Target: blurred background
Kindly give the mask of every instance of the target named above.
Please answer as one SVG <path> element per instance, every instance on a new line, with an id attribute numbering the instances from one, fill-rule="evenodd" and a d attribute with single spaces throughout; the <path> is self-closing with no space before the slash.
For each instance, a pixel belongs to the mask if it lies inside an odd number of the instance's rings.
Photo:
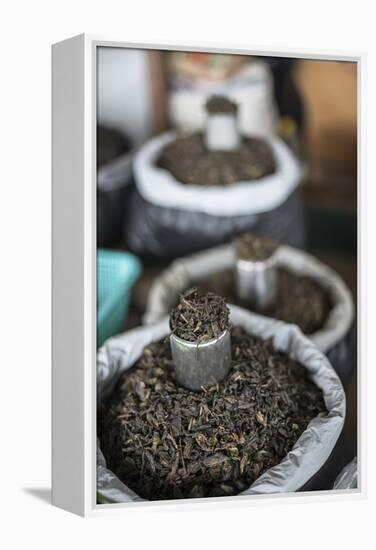
<path id="1" fill-rule="evenodd" d="M 307 247 L 335 248 L 339 256 L 356 253 L 357 147 L 357 69 L 355 63 L 288 59 L 177 52 L 164 52 L 115 48 L 98 48 L 98 168 L 124 154 L 134 151 L 149 138 L 168 128 L 190 131 L 202 128 L 204 123 L 204 100 L 211 93 L 229 93 L 242 105 L 241 128 L 245 133 L 268 134 L 276 132 L 290 145 L 303 164 L 305 174 L 298 191 L 304 204 Z M 118 243 L 125 238 L 122 232 L 109 239 L 100 232 L 98 244 Z M 330 228 L 325 224 L 330 217 Z"/>
<path id="2" fill-rule="evenodd" d="M 331 267 L 342 277 L 352 292 L 355 304 L 357 299 L 357 68 L 355 63 L 183 52 L 168 52 L 103 47 L 98 49 L 97 64 L 97 198 L 97 223 L 98 269 L 103 268 L 101 279 L 103 286 L 98 289 L 98 299 L 104 299 L 111 250 L 129 251 L 137 260 L 130 266 L 129 281 L 131 289 L 126 313 L 118 311 L 122 330 L 141 324 L 148 290 L 155 276 L 170 263 L 171 258 L 157 257 L 134 246 L 128 221 L 136 214 L 134 196 L 136 192 L 132 167 L 133 155 L 151 137 L 171 128 L 184 132 L 202 130 L 205 123 L 204 103 L 209 95 L 218 93 L 230 96 L 241 106 L 240 126 L 243 133 L 250 135 L 278 135 L 298 158 L 302 168 L 302 176 L 297 192 L 303 213 L 304 235 L 302 247 Z M 347 390 L 348 410 L 345 429 L 350 446 L 349 457 L 356 455 L 356 364 Z M 104 340 L 111 333 L 111 329 L 99 337 Z M 98 322 L 102 314 L 98 309 Z"/>

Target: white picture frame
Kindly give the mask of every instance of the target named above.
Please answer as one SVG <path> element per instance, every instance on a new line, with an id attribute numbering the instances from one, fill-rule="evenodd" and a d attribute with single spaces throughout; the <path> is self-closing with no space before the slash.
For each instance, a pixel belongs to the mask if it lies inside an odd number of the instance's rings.
<path id="1" fill-rule="evenodd" d="M 364 387 L 364 374 L 360 366 L 363 334 L 360 330 L 363 310 L 358 305 L 358 445 L 359 489 L 343 492 L 335 491 L 242 497 L 223 497 L 190 501 L 147 502 L 100 505 L 96 503 L 96 173 L 96 53 L 98 47 L 136 48 L 264 55 L 329 60 L 351 61 L 358 64 L 358 262 L 362 252 L 360 238 L 360 220 L 364 211 L 363 174 L 364 158 L 362 148 L 364 139 L 362 101 L 365 59 L 365 54 L 345 55 L 341 52 L 275 51 L 248 46 L 237 48 L 220 44 L 137 44 L 83 34 L 52 45 L 52 191 L 53 240 L 52 267 L 53 271 L 52 388 L 52 501 L 54 505 L 83 516 L 118 513 L 119 509 L 139 511 L 146 507 L 187 507 L 229 505 L 245 506 L 265 504 L 271 499 L 275 502 L 303 499 L 356 499 L 364 497 L 366 484 L 364 470 L 365 443 L 363 439 L 364 404 L 362 398 Z M 363 284 L 358 267 L 359 285 Z"/>

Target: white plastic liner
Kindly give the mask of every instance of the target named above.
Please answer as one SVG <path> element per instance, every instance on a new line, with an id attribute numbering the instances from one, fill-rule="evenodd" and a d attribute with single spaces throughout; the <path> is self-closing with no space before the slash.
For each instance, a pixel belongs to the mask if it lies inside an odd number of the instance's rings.
<path id="1" fill-rule="evenodd" d="M 289 246 L 281 245 L 278 250 L 278 265 L 296 274 L 309 276 L 330 292 L 334 305 L 322 329 L 308 336 L 322 352 L 326 353 L 347 335 L 352 325 L 354 316 L 354 307 L 351 293 L 343 281 L 334 271 L 312 256 L 302 251 Z M 144 321 L 146 323 L 153 323 L 165 316 L 176 303 L 179 293 L 211 275 L 233 267 L 235 262 L 235 253 L 232 245 L 225 245 L 207 250 L 199 253 L 175 260 L 154 282 L 149 293 Z"/>
<path id="2" fill-rule="evenodd" d="M 345 466 L 337 477 L 334 483 L 333 489 L 338 490 L 345 490 L 358 488 L 358 470 L 357 457 L 353 457 L 355 458 Z"/>
<path id="3" fill-rule="evenodd" d="M 309 371 L 312 381 L 321 388 L 328 413 L 317 417 L 311 421 L 293 448 L 279 464 L 263 473 L 243 494 L 287 493 L 297 491 L 322 467 L 330 455 L 342 430 L 344 422 L 346 406 L 345 395 L 341 382 L 325 356 L 305 337 L 297 327 L 251 313 L 235 306 L 230 306 L 230 317 L 232 325 L 241 326 L 249 333 L 265 339 L 271 338 L 276 349 L 286 352 L 293 359 L 301 363 Z M 164 337 L 169 333 L 168 317 L 153 325 L 139 328 L 110 339 L 98 352 L 97 373 L 98 402 L 111 391 L 119 376 L 133 365 L 141 355 L 145 346 Z M 101 497 L 112 502 L 126 502 L 143 500 L 128 488 L 108 469 L 98 445 L 97 489 Z"/>
<path id="4" fill-rule="evenodd" d="M 163 147 L 177 137 L 174 132 L 166 132 L 148 141 L 135 156 L 134 165 L 135 180 L 138 191 L 145 200 L 157 206 L 168 208 L 202 212 L 215 216 L 222 216 L 227 217 L 257 214 L 269 211 L 279 206 L 287 200 L 298 184 L 301 171 L 298 163 L 288 147 L 279 139 L 275 137 L 263 137 L 271 146 L 275 155 L 276 169 L 275 173 L 255 181 L 241 181 L 225 187 L 210 187 L 182 184 L 168 171 L 157 167 L 155 163 L 159 156 Z"/>

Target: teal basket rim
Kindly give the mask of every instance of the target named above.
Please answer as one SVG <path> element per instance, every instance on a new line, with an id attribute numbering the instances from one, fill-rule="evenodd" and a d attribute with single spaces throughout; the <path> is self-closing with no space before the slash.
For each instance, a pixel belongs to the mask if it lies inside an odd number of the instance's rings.
<path id="1" fill-rule="evenodd" d="M 123 267 L 123 274 L 128 276 L 130 281 L 129 285 L 133 285 L 133 284 L 140 274 L 142 269 L 141 263 L 139 259 L 135 256 L 127 252 L 118 251 L 114 251 L 106 249 L 98 249 L 97 253 L 97 272 L 98 270 L 100 258 L 98 256 L 99 255 L 110 258 L 115 256 L 119 259 L 125 260 L 126 259 L 128 260 L 127 264 L 123 264 L 119 263 L 119 267 Z M 116 298 L 112 303 L 116 302 Z M 124 294 L 125 294 L 129 291 L 127 290 Z"/>
<path id="2" fill-rule="evenodd" d="M 107 319 L 122 300 L 126 301 L 129 296 L 132 287 L 142 271 L 142 265 L 139 259 L 134 255 L 126 251 L 98 248 L 97 253 L 97 334 Z M 119 286 L 122 286 L 121 282 L 123 278 L 128 282 L 125 286 L 116 292 L 107 294 L 105 299 L 101 300 L 101 306 L 99 306 L 98 293 L 98 280 L 100 269 L 106 269 L 106 262 L 111 262 L 115 265 L 108 267 L 115 270 L 118 277 Z"/>

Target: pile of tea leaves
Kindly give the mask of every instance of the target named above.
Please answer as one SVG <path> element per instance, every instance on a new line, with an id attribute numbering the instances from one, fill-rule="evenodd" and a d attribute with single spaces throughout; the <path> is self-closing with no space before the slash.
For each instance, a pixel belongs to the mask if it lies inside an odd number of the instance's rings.
<path id="1" fill-rule="evenodd" d="M 267 259 L 272 256 L 277 249 L 278 246 L 276 242 L 266 237 L 261 237 L 249 232 L 241 235 L 234 240 L 234 247 L 236 255 L 239 259 L 254 261 L 262 261 Z"/>
<path id="2" fill-rule="evenodd" d="M 273 348 L 271 344 L 249 335 L 240 327 L 231 328 L 232 342 L 232 369 L 224 381 L 201 392 L 192 392 L 176 384 L 168 339 L 164 339 L 145 348 L 144 353 L 131 370 L 123 374 L 109 398 L 99 406 L 98 424 L 100 443 L 109 468 L 129 487 L 143 498 L 153 500 L 233 495 L 243 492 L 266 470 L 280 462 L 292 448 L 311 420 L 318 415 L 326 412 L 321 390 L 310 381 L 304 368 Z"/>
<path id="3" fill-rule="evenodd" d="M 265 308 L 251 308 L 249 304 L 238 298 L 236 294 L 234 272 L 230 269 L 221 271 L 199 282 L 199 291 L 204 292 L 210 291 L 224 296 L 227 302 L 288 323 L 296 324 L 304 333 L 308 335 L 322 329 L 333 307 L 332 300 L 328 291 L 311 278 L 296 274 L 283 268 L 278 268 L 278 291 L 275 303 Z"/>
<path id="4" fill-rule="evenodd" d="M 207 149 L 202 133 L 195 133 L 190 135 L 180 136 L 164 147 L 157 161 L 157 166 L 169 171 L 178 181 L 184 184 L 207 186 L 227 186 L 236 182 L 253 181 L 274 173 L 276 168 L 273 151 L 267 142 L 258 138 L 243 137 L 239 148 L 229 151 L 213 151 Z"/>
<path id="5" fill-rule="evenodd" d="M 224 330 L 228 328 L 229 324 L 229 310 L 223 298 L 211 292 L 200 294 L 197 288 L 195 287 L 188 290 L 181 295 L 178 305 L 171 311 L 170 318 L 170 326 L 172 333 L 186 341 L 201 343 L 216 338 L 222 334 Z"/>
<path id="6" fill-rule="evenodd" d="M 211 114 L 222 114 L 226 113 L 235 115 L 238 110 L 238 105 L 225 96 L 217 95 L 213 95 L 207 100 L 205 107 L 207 112 Z"/>

